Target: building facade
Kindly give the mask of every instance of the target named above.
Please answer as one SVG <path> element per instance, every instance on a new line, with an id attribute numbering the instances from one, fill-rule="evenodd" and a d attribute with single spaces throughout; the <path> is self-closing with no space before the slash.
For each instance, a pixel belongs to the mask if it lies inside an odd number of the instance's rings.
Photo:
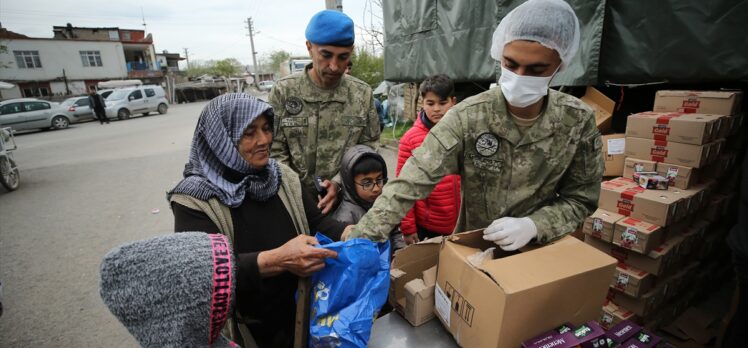
<path id="1" fill-rule="evenodd" d="M 163 77 L 163 71 L 156 55 L 151 34 L 146 36 L 144 30 L 131 30 L 115 28 L 82 28 L 70 26 L 53 27 L 54 38 L 32 38 L 0 28 L 0 42 L 7 48 L 0 52 L 0 80 L 17 85 L 14 89 L 0 91 L 0 99 L 27 97 L 49 97 L 77 95 L 84 94 L 99 82 L 120 79 L 140 79 L 146 84 L 161 84 Z"/>

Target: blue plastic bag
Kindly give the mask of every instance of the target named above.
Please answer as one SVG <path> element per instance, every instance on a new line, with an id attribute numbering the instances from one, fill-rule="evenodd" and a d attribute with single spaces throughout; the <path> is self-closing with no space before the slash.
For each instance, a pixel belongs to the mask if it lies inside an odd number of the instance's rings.
<path id="1" fill-rule="evenodd" d="M 343 242 L 334 242 L 318 232 L 316 235 L 321 247 L 338 252 L 337 259 L 327 258 L 325 268 L 312 276 L 311 293 L 312 298 L 309 347 L 366 347 L 369 339 L 373 322 L 387 298 L 389 289 L 390 249 L 389 241 L 377 243 L 364 239 L 355 239 Z"/>

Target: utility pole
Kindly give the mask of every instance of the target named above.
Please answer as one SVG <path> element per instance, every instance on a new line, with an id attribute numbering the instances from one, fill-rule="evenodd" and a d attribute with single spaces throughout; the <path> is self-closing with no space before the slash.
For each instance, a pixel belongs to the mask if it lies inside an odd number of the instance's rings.
<path id="1" fill-rule="evenodd" d="M 336 10 L 342 12 L 343 12 L 343 0 L 325 0 L 326 9 L 331 10 Z"/>
<path id="2" fill-rule="evenodd" d="M 189 68 L 189 61 L 188 48 L 183 48 L 186 60 L 187 68 L 188 70 Z"/>
<path id="3" fill-rule="evenodd" d="M 252 53 L 253 65 L 253 85 L 257 88 L 258 68 L 257 69 L 256 53 L 253 38 L 254 32 L 253 21 L 251 17 L 248 17 L 247 22 L 248 35 L 250 39 Z"/>

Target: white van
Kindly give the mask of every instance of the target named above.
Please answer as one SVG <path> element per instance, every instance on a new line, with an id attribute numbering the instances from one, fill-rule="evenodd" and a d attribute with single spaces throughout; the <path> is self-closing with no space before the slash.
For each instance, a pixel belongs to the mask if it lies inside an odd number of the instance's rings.
<path id="1" fill-rule="evenodd" d="M 151 112 L 157 112 L 161 114 L 167 113 L 169 104 L 165 97 L 165 90 L 160 86 L 154 86 L 147 85 L 143 86 L 117 89 L 105 99 L 106 107 L 106 114 L 108 118 L 128 119 L 133 115 L 140 114 L 147 115 Z"/>

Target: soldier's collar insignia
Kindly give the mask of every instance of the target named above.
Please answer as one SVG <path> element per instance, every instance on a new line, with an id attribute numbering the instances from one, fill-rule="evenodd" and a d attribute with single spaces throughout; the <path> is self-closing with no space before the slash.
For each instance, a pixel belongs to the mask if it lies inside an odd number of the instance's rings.
<path id="1" fill-rule="evenodd" d="M 292 96 L 286 99 L 285 105 L 284 105 L 287 112 L 292 115 L 296 115 L 300 113 L 301 112 L 303 108 L 303 104 L 302 100 L 297 97 Z"/>
<path id="2" fill-rule="evenodd" d="M 492 156 L 498 152 L 500 142 L 498 138 L 494 133 L 486 132 L 479 135 L 475 143 L 475 148 L 476 152 L 482 156 L 487 157 Z"/>

